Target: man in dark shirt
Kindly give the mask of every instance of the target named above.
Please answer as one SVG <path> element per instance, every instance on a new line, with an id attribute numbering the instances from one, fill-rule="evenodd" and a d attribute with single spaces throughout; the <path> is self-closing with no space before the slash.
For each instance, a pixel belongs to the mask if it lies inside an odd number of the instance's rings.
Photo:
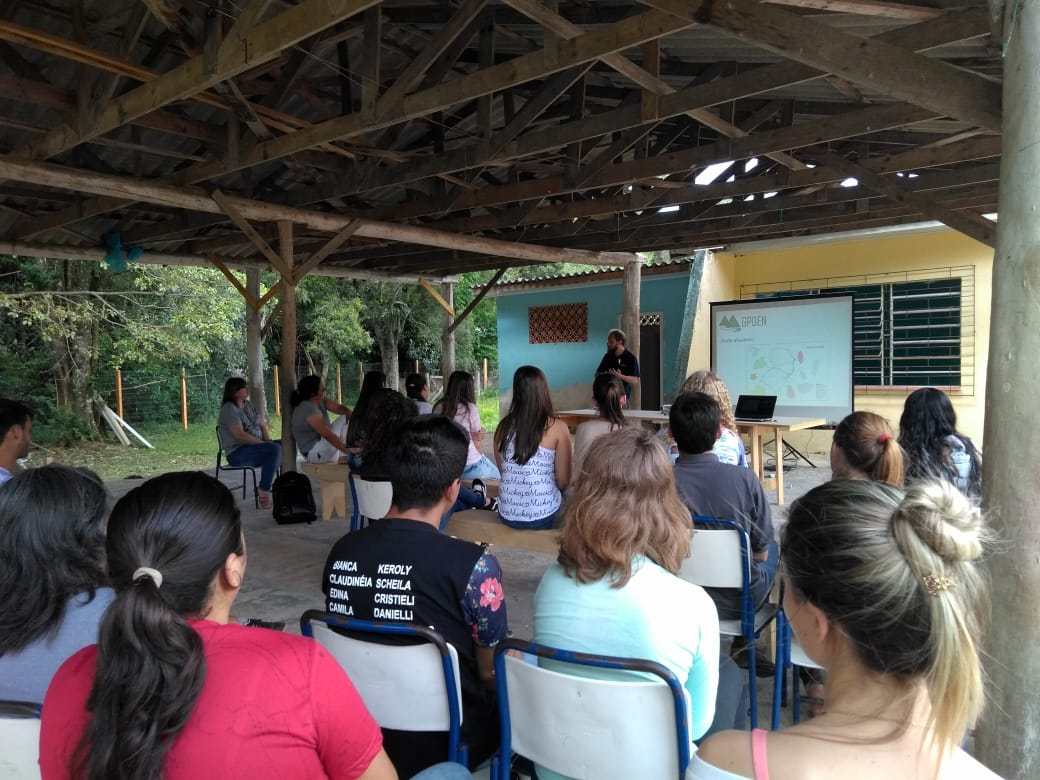
<path id="1" fill-rule="evenodd" d="M 720 462 L 712 451 L 715 441 L 721 434 L 720 410 L 715 400 L 702 392 L 684 393 L 674 400 L 669 415 L 670 429 L 681 454 L 673 467 L 679 496 L 694 514 L 734 520 L 748 532 L 752 555 L 750 591 L 756 608 L 765 602 L 775 577 L 778 555 L 769 505 L 760 482 L 750 469 Z M 715 603 L 721 620 L 739 619 L 741 610 L 741 594 L 735 589 L 705 588 Z"/>
<path id="2" fill-rule="evenodd" d="M 442 535 L 437 529 L 443 514 L 455 503 L 467 455 L 468 437 L 449 417 L 437 416 L 407 419 L 396 433 L 383 465 L 393 486 L 393 499 L 387 517 L 339 539 L 328 556 L 322 581 L 328 611 L 370 620 L 384 620 L 428 625 L 438 631 L 458 651 L 463 701 L 462 738 L 468 743 L 471 769 L 489 757 L 498 747 L 498 717 L 493 668 L 494 646 L 507 636 L 507 618 L 499 561 L 481 545 Z M 447 758 L 447 735 L 384 730 L 384 745 L 400 776 L 409 778 L 424 768 Z"/>
<path id="3" fill-rule="evenodd" d="M 634 385 L 639 383 L 640 371 L 638 361 L 635 355 L 625 347 L 626 339 L 626 334 L 617 328 L 608 332 L 607 343 L 607 351 L 596 370 L 595 374 L 608 373 L 615 375 L 624 383 L 626 398 L 630 400 L 631 393 Z"/>

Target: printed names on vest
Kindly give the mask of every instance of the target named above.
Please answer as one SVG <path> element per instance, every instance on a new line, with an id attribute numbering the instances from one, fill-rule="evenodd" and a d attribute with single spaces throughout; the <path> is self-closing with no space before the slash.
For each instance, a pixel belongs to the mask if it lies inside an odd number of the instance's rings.
<path id="1" fill-rule="evenodd" d="M 412 622 L 415 602 L 410 575 L 414 565 L 383 563 L 377 564 L 375 577 L 359 572 L 357 561 L 334 561 L 329 577 L 329 589 L 328 594 L 330 611 L 351 616 L 355 614 L 352 602 L 371 602 L 372 619 Z M 355 599 L 350 599 L 350 589 L 372 591 L 372 593 L 355 593 Z"/>

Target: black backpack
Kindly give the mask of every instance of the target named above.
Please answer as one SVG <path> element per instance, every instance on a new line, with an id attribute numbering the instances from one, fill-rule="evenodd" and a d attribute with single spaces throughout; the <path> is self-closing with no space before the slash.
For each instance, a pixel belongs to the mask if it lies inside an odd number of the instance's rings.
<path id="1" fill-rule="evenodd" d="M 307 476 L 293 471 L 283 473 L 275 479 L 272 486 L 273 504 L 273 516 L 278 524 L 291 524 L 316 521 L 316 506 L 310 481 Z"/>

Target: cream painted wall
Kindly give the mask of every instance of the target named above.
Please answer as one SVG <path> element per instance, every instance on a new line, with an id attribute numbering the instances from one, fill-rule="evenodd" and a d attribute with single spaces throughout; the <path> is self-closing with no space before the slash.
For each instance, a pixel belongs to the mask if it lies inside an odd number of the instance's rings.
<path id="1" fill-rule="evenodd" d="M 690 366 L 691 370 L 709 365 L 710 302 L 739 299 L 742 287 L 758 284 L 763 292 L 771 285 L 784 289 L 827 286 L 826 279 L 880 275 L 873 283 L 886 281 L 884 274 L 911 273 L 913 279 L 930 278 L 928 271 L 965 266 L 974 267 L 974 380 L 973 389 L 950 395 L 958 416 L 958 428 L 981 445 L 984 420 L 984 398 L 990 329 L 990 311 L 993 250 L 959 233 L 944 228 L 894 236 L 890 234 L 844 241 L 734 253 L 716 253 L 706 265 L 696 319 Z M 873 411 L 888 417 L 896 426 L 908 389 L 857 391 L 854 402 L 856 409 Z M 825 452 L 829 447 L 829 432 L 815 432 L 801 441 L 812 452 Z M 839 279 L 831 285 L 854 284 Z"/>

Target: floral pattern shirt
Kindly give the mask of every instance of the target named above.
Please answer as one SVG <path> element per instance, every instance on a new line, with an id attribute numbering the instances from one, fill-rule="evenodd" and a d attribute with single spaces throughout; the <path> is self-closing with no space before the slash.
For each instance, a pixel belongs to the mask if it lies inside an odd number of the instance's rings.
<path id="1" fill-rule="evenodd" d="M 502 582 L 502 571 L 499 563 L 493 554 L 485 550 L 473 568 L 461 604 L 463 614 L 467 616 L 473 631 L 473 641 L 477 646 L 491 647 L 496 645 L 507 636 L 508 628 L 507 613 Z"/>

